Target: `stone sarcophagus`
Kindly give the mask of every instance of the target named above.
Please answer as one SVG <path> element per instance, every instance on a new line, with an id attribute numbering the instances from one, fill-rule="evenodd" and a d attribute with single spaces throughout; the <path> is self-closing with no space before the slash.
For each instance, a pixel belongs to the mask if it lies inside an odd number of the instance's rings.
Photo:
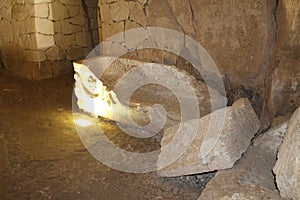
<path id="1" fill-rule="evenodd" d="M 94 57 L 84 61 L 74 62 L 75 78 L 76 81 L 74 91 L 76 98 L 76 103 L 79 109 L 91 114 L 109 119 L 120 123 L 129 127 L 133 130 L 137 130 L 135 136 L 142 137 L 149 137 L 149 133 L 157 133 L 161 130 L 175 125 L 180 122 L 198 118 L 207 114 L 215 110 L 226 106 L 226 98 L 217 91 L 209 87 L 204 83 L 195 79 L 195 78 L 186 72 L 175 67 L 156 63 L 148 63 L 136 60 L 122 58 L 106 57 Z"/>

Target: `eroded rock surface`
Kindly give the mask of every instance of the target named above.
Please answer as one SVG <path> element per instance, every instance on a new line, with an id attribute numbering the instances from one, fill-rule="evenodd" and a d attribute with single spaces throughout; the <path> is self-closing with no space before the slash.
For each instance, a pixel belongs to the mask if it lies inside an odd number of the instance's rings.
<path id="1" fill-rule="evenodd" d="M 279 2 L 277 14 L 278 31 L 277 48 L 274 56 L 273 63 L 272 67 L 269 69 L 270 73 L 268 80 L 270 81 L 269 104 L 270 110 L 278 115 L 292 113 L 296 108 L 300 106 L 300 62 L 299 58 L 300 52 L 300 22 L 299 18 L 300 12 L 300 1 L 296 0 L 281 0 Z"/>
<path id="2" fill-rule="evenodd" d="M 182 124 L 182 129 L 178 126 L 172 127 L 166 130 L 161 143 L 162 149 L 168 146 L 177 136 L 179 134 L 183 131 L 183 137 L 178 139 L 175 148 L 164 154 L 161 153 L 158 161 L 159 175 L 169 177 L 200 173 L 223 169 L 231 168 L 236 161 L 240 158 L 243 152 L 245 152 L 249 145 L 251 140 L 260 127 L 260 123 L 248 99 L 238 99 L 232 106 L 222 109 L 216 111 L 199 119 L 189 121 Z M 178 148 L 183 150 L 183 155 L 177 160 L 168 166 L 163 168 L 164 163 L 177 152 Z M 193 135 L 193 131 L 197 131 L 190 145 L 186 139 Z M 182 149 L 184 145 L 188 145 L 186 150 Z M 221 124 L 221 129 L 218 128 Z"/>
<path id="3" fill-rule="evenodd" d="M 289 198 L 294 200 L 298 200 L 300 197 L 300 108 L 298 108 L 289 121 L 288 128 L 285 135 L 283 142 L 280 147 L 278 154 L 278 159 L 274 168 L 274 172 L 276 175 L 276 182 L 278 187 L 280 191 L 280 195 L 285 198 Z"/>
<path id="4" fill-rule="evenodd" d="M 245 154 L 232 169 L 224 170 L 219 171 L 206 187 L 199 198 L 199 200 L 210 200 L 219 199 L 226 200 L 271 199 L 275 200 L 280 198 L 279 193 L 276 189 L 274 182 L 274 177 L 272 173 L 272 169 L 276 161 L 276 156 L 277 150 L 282 141 L 285 132 L 287 127 L 287 122 L 285 122 L 275 127 L 274 127 L 267 132 L 255 139 L 252 146 L 247 150 Z"/>

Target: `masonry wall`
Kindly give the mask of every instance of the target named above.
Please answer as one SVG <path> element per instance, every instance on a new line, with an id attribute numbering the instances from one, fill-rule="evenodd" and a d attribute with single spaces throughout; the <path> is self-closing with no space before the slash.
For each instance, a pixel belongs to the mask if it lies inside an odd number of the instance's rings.
<path id="1" fill-rule="evenodd" d="M 10 74 L 17 75 L 32 79 L 36 79 L 49 78 L 72 70 L 72 61 L 75 60 L 83 59 L 89 52 L 99 41 L 98 33 L 97 14 L 97 1 L 65 0 L 0 0 L 0 30 L 0 43 L 1 59 L 5 67 Z"/>

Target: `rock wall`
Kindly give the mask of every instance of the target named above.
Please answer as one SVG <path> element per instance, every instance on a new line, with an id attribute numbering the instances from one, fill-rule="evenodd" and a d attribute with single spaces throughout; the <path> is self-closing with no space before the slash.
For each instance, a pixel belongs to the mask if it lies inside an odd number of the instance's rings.
<path id="1" fill-rule="evenodd" d="M 300 106 L 300 56 L 300 0 L 279 0 L 279 8 L 277 13 L 278 17 L 278 36 L 276 49 L 274 53 L 272 65 L 269 70 L 268 80 L 267 84 L 269 88 L 269 107 L 272 112 L 278 115 L 283 114 L 292 113 L 296 108 Z"/>
<path id="2" fill-rule="evenodd" d="M 84 58 L 91 49 L 99 42 L 97 16 L 97 1 L 65 0 L 9 0 L 0 0 L 0 29 L 2 30 L 0 34 L 0 49 L 4 66 L 10 73 L 32 79 L 48 78 L 72 70 L 72 61 Z"/>
<path id="3" fill-rule="evenodd" d="M 100 11 L 99 20 L 101 27 L 100 36 L 104 40 L 117 33 L 136 28 L 151 26 L 168 28 L 185 33 L 198 41 L 208 52 L 213 58 L 222 74 L 230 80 L 230 85 L 241 85 L 248 93 L 252 101 L 257 103 L 261 117 L 279 114 L 293 110 L 299 103 L 299 75 L 300 71 L 299 60 L 296 55 L 299 51 L 299 15 L 299 0 L 285 0 L 273 1 L 265 0 L 260 1 L 247 0 L 243 1 L 233 0 L 216 1 L 212 0 L 137 0 L 133 1 L 119 0 L 99 0 Z M 148 61 L 161 62 L 168 64 L 174 64 L 192 73 L 194 72 L 180 57 L 164 52 L 153 50 L 133 50 L 128 56 Z M 284 103 L 288 97 L 290 103 Z"/>

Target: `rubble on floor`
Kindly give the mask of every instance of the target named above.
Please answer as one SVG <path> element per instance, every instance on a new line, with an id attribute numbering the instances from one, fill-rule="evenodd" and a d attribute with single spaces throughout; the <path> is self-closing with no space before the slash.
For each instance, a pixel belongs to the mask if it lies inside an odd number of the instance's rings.
<path id="1" fill-rule="evenodd" d="M 285 122 L 275 127 L 274 127 L 267 132 L 255 138 L 252 144 L 241 159 L 236 163 L 232 169 L 218 171 L 215 176 L 207 185 L 198 200 L 215 200 L 213 199 L 231 200 L 238 199 L 236 200 L 261 199 L 271 199 L 273 200 L 280 199 L 279 193 L 276 188 L 274 181 L 274 176 L 272 173 L 272 169 L 276 161 L 276 155 L 278 148 L 281 143 L 287 127 L 287 122 Z"/>
<path id="2" fill-rule="evenodd" d="M 235 162 L 239 159 L 249 146 L 251 140 L 260 127 L 260 122 L 251 105 L 248 99 L 244 98 L 238 100 L 231 106 L 216 111 L 199 119 L 191 120 L 182 124 L 182 127 L 177 126 L 167 129 L 161 143 L 162 149 L 161 153 L 158 160 L 158 172 L 160 176 L 167 177 L 181 176 L 184 175 L 195 174 L 217 170 L 231 168 Z M 163 166 L 170 157 L 172 157 L 175 152 L 183 146 L 187 145 L 185 139 L 191 135 L 197 125 L 200 125 L 194 139 L 184 152 L 180 158 L 171 164 L 163 168 Z M 176 148 L 171 149 L 169 152 L 163 150 L 164 148 L 168 147 L 169 143 L 177 136 L 178 129 L 179 131 L 184 131 L 184 137 L 177 140 Z M 215 131 L 216 127 L 223 123 L 224 121 L 224 126 L 221 127 L 220 131 Z M 207 155 L 203 154 L 203 150 L 207 152 Z M 227 116 L 222 119 L 224 113 Z"/>

